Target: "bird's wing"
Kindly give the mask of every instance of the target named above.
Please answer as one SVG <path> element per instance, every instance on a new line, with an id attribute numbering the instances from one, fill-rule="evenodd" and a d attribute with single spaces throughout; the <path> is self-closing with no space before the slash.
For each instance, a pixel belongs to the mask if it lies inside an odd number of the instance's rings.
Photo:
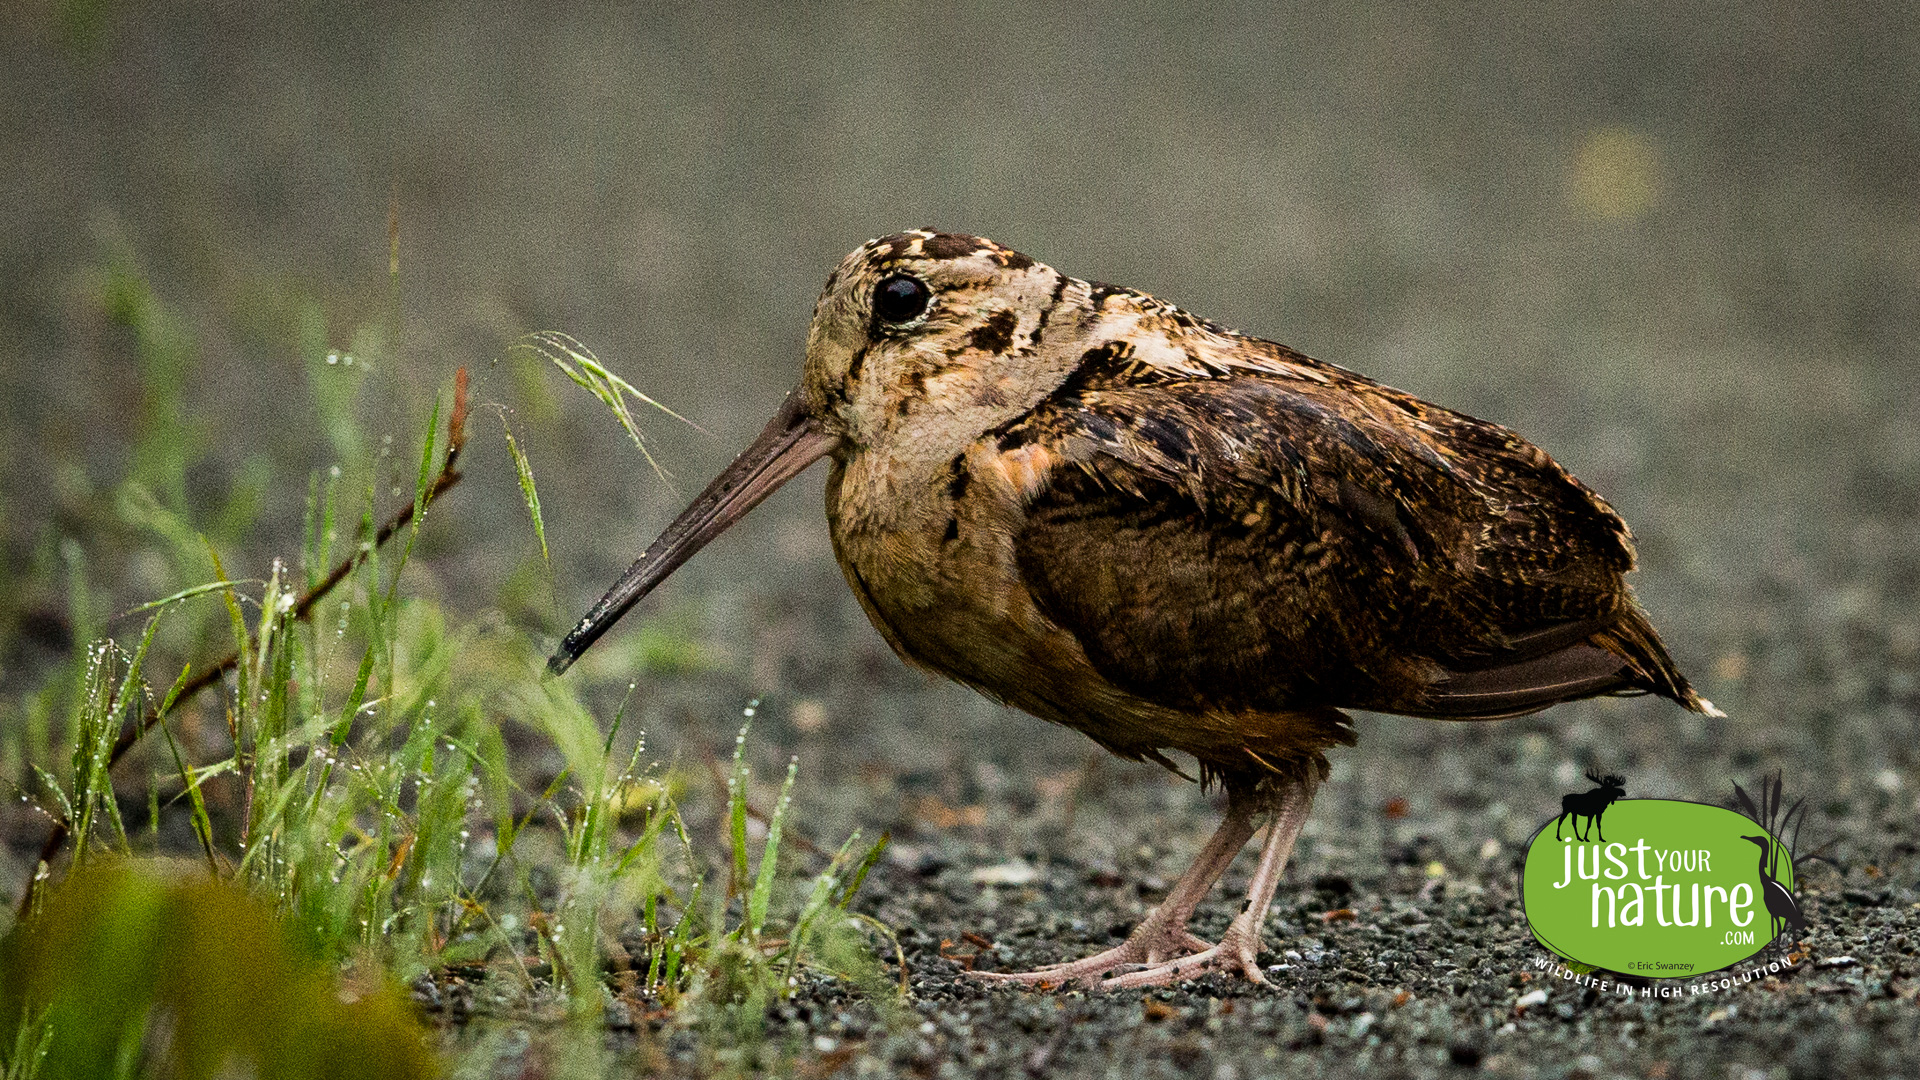
<path id="1" fill-rule="evenodd" d="M 1607 505 L 1540 450 L 1506 429 L 1437 407 L 1328 365 L 1309 380 L 1243 370 L 1212 378 L 1079 378 L 997 438 L 1002 453 L 1044 462 L 1016 548 L 1021 571 L 1040 609 L 1078 638 L 1104 677 L 1146 698 L 1181 707 L 1274 710 L 1308 706 L 1351 707 L 1447 718 L 1508 717 L 1598 693 L 1646 690 L 1696 702 L 1621 581 L 1635 561 L 1627 529 Z"/>

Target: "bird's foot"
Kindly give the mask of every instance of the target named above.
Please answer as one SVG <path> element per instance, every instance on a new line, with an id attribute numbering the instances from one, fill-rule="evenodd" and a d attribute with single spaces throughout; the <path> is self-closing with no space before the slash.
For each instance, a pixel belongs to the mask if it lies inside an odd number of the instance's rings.
<path id="1" fill-rule="evenodd" d="M 1048 965 L 1031 971 L 1010 973 L 979 971 L 968 971 L 970 975 L 980 979 L 1016 982 L 1044 986 L 1077 983 L 1090 987 L 1102 985 L 1100 977 L 1118 968 L 1143 966 L 1149 970 L 1162 966 L 1175 957 L 1187 957 L 1214 951 L 1217 947 L 1182 928 L 1172 929 L 1155 925 L 1151 918 L 1144 922 L 1119 946 L 1076 961 Z"/>
<path id="2" fill-rule="evenodd" d="M 1167 985 L 1199 977 L 1208 973 L 1238 974 L 1256 984 L 1265 984 L 1266 980 L 1257 963 L 1257 956 L 1261 946 L 1261 935 L 1257 921 L 1249 919 L 1244 913 L 1235 919 L 1218 944 L 1190 954 L 1111 977 L 1096 984 L 1103 990 L 1116 990 Z"/>

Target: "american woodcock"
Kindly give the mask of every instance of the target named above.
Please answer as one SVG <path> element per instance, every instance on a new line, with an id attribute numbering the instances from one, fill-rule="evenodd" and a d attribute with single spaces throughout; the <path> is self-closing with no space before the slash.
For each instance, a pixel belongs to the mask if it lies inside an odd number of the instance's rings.
<path id="1" fill-rule="evenodd" d="M 983 238 L 921 230 L 876 239 L 853 252 L 831 275 L 813 313 L 802 380 L 761 435 L 684 511 L 560 645 L 550 665 L 558 673 L 696 550 L 817 459 L 831 457 L 826 510 L 838 563 L 872 623 L 902 658 L 1032 714 L 1077 729 L 1122 758 L 1173 765 L 1166 752 L 1184 752 L 1227 793 L 1226 819 L 1164 900 L 1119 947 L 1005 979 L 1125 987 L 1167 983 L 1217 970 L 1258 981 L 1262 921 L 1326 768 L 1325 750 L 1354 740 L 1346 708 L 1448 720 L 1505 719 L 1597 694 L 1655 693 L 1701 713 L 1715 710 L 1689 687 L 1622 579 L 1635 565 L 1628 529 L 1602 499 L 1519 435 L 1193 315 L 1135 290 L 1076 279 Z M 1271 819 L 1245 905 L 1217 944 L 1187 932 L 1188 919 L 1265 815 Z"/>

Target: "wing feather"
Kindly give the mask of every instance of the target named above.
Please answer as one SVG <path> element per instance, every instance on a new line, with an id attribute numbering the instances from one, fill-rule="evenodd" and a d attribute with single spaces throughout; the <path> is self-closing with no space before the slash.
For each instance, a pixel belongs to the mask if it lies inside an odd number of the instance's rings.
<path id="1" fill-rule="evenodd" d="M 1506 430 L 1330 368 L 1339 377 L 1320 383 L 1252 372 L 1139 385 L 1083 380 L 998 436 L 1004 453 L 1041 442 L 1054 465 L 1034 495 L 1017 545 L 1019 566 L 1043 612 L 1076 635 L 1104 676 L 1138 694 L 1178 707 L 1268 710 L 1350 707 L 1458 719 L 1510 716 L 1596 693 L 1653 692 L 1701 708 L 1622 582 L 1635 560 L 1626 527 L 1605 503 L 1536 447 Z"/>

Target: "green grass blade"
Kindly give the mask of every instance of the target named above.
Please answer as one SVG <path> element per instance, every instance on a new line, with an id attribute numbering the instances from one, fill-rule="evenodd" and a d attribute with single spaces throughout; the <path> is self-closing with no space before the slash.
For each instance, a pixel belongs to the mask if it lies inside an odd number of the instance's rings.
<path id="1" fill-rule="evenodd" d="M 665 946 L 666 965 L 660 985 L 675 986 L 682 968 L 699 905 L 703 882 L 696 881 L 691 889 L 688 901 Z"/>
<path id="2" fill-rule="evenodd" d="M 176 769 L 183 783 L 183 790 L 191 802 L 190 823 L 200 844 L 210 872 L 217 876 L 219 869 L 213 847 L 211 822 L 200 785 L 201 781 L 187 765 L 178 743 L 166 722 L 166 712 L 163 707 L 160 725 Z M 183 670 L 182 683 L 186 676 Z"/>
<path id="3" fill-rule="evenodd" d="M 650 961 L 642 986 L 649 987 L 656 985 L 664 957 L 664 942 L 660 935 L 658 923 L 658 895 L 650 891 L 645 900 L 643 910 L 643 929 L 650 946 Z"/>
<path id="4" fill-rule="evenodd" d="M 164 613 L 156 613 L 149 621 L 123 678 L 112 699 L 112 707 L 103 718 L 104 724 L 97 730 L 92 765 L 96 773 L 90 785 L 96 799 L 100 800 L 110 822 L 124 847 L 127 842 L 126 829 L 120 815 L 111 777 L 112 748 L 118 740 L 122 725 L 120 714 L 130 712 L 133 724 L 138 725 L 144 718 L 142 685 L 140 679 L 146 657 Z"/>
<path id="5" fill-rule="evenodd" d="M 539 499 L 530 463 L 514 437 L 503 412 L 501 419 L 508 449 L 514 464 L 518 480 L 540 547 L 543 562 L 550 562 L 547 538 Z"/>
<path id="6" fill-rule="evenodd" d="M 333 745 L 337 747 L 345 743 L 350 733 L 353 720 L 366 703 L 366 692 L 372 676 L 376 655 L 374 648 L 369 646 L 365 652 L 357 672 L 354 687 L 341 709 L 337 720 L 330 733 Z"/>
<path id="7" fill-rule="evenodd" d="M 12 1053 L 4 1059 L 4 1067 L 0 1069 L 0 1080 L 37 1080 L 53 1043 L 54 1030 L 48 1015 L 50 1007 L 37 1010 L 22 1007 L 20 1014 L 20 1021 L 14 1036 Z"/>
<path id="8" fill-rule="evenodd" d="M 235 643 L 235 654 L 238 661 L 235 666 L 237 686 L 236 700 L 244 701 L 248 699 L 252 646 L 238 596 L 226 574 L 218 553 L 203 535 L 201 541 L 212 564 L 218 581 L 225 587 L 222 591 Z M 230 711 L 229 716 L 231 735 L 237 747 L 241 743 L 242 734 Z"/>
<path id="9" fill-rule="evenodd" d="M 859 836 L 857 829 L 833 856 L 828 865 L 816 878 L 807 900 L 796 918 L 787 953 L 787 974 L 789 979 L 796 971 L 806 942 L 819 915 L 831 908 L 834 891 L 839 884 L 839 874 Z"/>
<path id="10" fill-rule="evenodd" d="M 744 762 L 744 747 L 751 720 L 741 728 L 737 737 L 732 766 L 727 783 L 729 834 L 732 861 L 727 896 L 738 896 L 748 886 L 748 860 L 746 826 L 748 815 L 746 787 L 750 774 Z"/>
<path id="11" fill-rule="evenodd" d="M 168 692 L 163 699 L 157 712 L 157 716 L 163 718 L 169 713 L 187 684 L 192 670 L 192 664 L 184 664 L 181 672 Z"/>
<path id="12" fill-rule="evenodd" d="M 43 788 L 52 795 L 59 805 L 61 822 L 70 823 L 74 820 L 73 802 L 58 779 L 48 770 L 36 762 L 29 765 L 39 779 Z"/>
<path id="13" fill-rule="evenodd" d="M 142 604 L 123 613 L 122 617 L 162 608 L 209 593 L 230 589 L 235 585 L 242 584 L 265 585 L 261 579 L 241 579 L 233 582 L 219 580 L 205 583 L 182 590 L 163 598 Z"/>
<path id="14" fill-rule="evenodd" d="M 432 486 L 435 472 L 433 463 L 437 446 L 440 400 L 436 394 L 435 403 L 426 428 L 416 480 L 414 511 L 408 523 L 407 536 L 396 557 L 386 593 L 386 606 L 391 609 L 397 598 L 401 576 L 409 560 L 425 520 L 428 507 L 428 493 Z"/>
<path id="15" fill-rule="evenodd" d="M 74 859 L 76 863 L 83 859 L 92 836 L 92 828 L 99 801 L 94 787 L 103 774 L 112 739 L 117 735 L 112 720 L 115 714 L 112 687 L 115 646 L 108 640 L 96 646 L 87 671 L 83 694 L 80 698 L 70 730 L 74 731 L 74 744 L 71 759 L 69 820 L 72 824 Z"/>
<path id="16" fill-rule="evenodd" d="M 610 725 L 602 746 L 602 755 L 610 755 L 617 734 L 623 724 L 626 712 L 637 687 L 637 682 L 629 681 L 626 691 Z M 641 740 L 636 747 L 636 760 L 639 752 L 644 746 L 644 731 Z"/>
<path id="17" fill-rule="evenodd" d="M 99 633 L 94 617 L 91 592 L 89 587 L 85 549 L 76 541 L 68 537 L 60 542 L 59 551 L 67 570 L 68 613 L 77 660 L 84 661 L 75 665 L 76 673 L 85 668 L 84 659 Z"/>
<path id="18" fill-rule="evenodd" d="M 442 403 L 436 393 L 434 405 L 427 425 L 417 474 L 412 527 L 417 531 L 427 508 L 427 494 L 432 485 L 435 472 L 434 463 L 438 432 L 438 420 Z"/>
<path id="19" fill-rule="evenodd" d="M 543 331 L 525 335 L 514 347 L 545 358 L 577 385 L 589 391 L 610 411 L 649 464 L 664 481 L 668 476 L 654 458 L 626 401 L 629 396 L 699 430 L 703 429 L 642 392 L 604 366 L 589 348 L 570 335 L 556 331 Z"/>
<path id="20" fill-rule="evenodd" d="M 890 842 L 890 830 L 883 833 L 862 859 L 856 871 L 835 900 L 835 906 L 844 910 L 861 887 L 871 870 L 877 863 Z"/>
<path id="21" fill-rule="evenodd" d="M 770 817 L 767 837 L 747 907 L 748 939 L 756 941 L 764 928 L 777 870 L 779 850 L 787 817 L 791 807 L 792 790 L 797 774 L 798 760 L 795 756 L 790 762 L 775 808 Z"/>
<path id="22" fill-rule="evenodd" d="M 321 576 L 329 571 L 332 564 L 331 553 L 337 530 L 336 515 L 337 492 L 339 484 L 340 471 L 337 466 L 330 468 L 322 500 L 320 515 L 314 542 L 315 554 L 308 587 L 318 584 Z"/>
<path id="23" fill-rule="evenodd" d="M 307 494 L 304 502 L 301 533 L 302 542 L 301 547 L 302 567 L 306 589 L 313 588 L 327 569 L 318 559 L 319 543 L 320 482 L 318 471 L 309 472 Z"/>

